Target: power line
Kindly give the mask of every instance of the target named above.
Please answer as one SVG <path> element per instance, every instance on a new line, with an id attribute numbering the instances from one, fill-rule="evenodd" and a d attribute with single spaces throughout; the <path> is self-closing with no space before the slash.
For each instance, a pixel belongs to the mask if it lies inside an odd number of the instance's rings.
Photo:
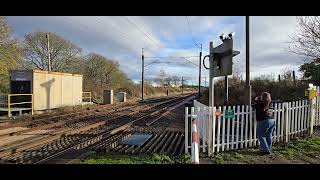
<path id="1" fill-rule="evenodd" d="M 150 59 L 155 58 L 165 58 L 163 59 L 172 58 L 195 58 L 200 56 L 163 56 L 161 57 L 144 57 L 146 60 L 146 58 Z"/>
<path id="2" fill-rule="evenodd" d="M 142 33 L 150 40 L 157 46 L 160 48 L 161 48 L 159 44 L 155 41 L 146 33 L 139 28 L 139 26 L 132 22 L 129 18 L 125 16 L 126 20 L 136 27 L 141 33 Z"/>
<path id="3" fill-rule="evenodd" d="M 200 49 L 199 44 L 197 44 L 193 36 L 193 34 L 191 30 L 189 21 L 187 16 L 184 17 L 186 17 L 187 25 L 189 31 L 191 35 L 191 37 L 196 47 L 197 45 L 198 49 L 199 47 Z"/>
<path id="4" fill-rule="evenodd" d="M 94 19 L 97 21 L 104 26 L 101 26 L 106 30 L 110 32 L 115 32 L 122 38 L 129 41 L 130 40 L 128 36 L 125 34 L 119 31 L 114 31 L 113 29 L 115 28 L 108 25 L 103 22 L 98 18 L 99 19 Z M 85 29 L 90 30 L 91 27 L 82 23 L 77 24 L 80 25 L 85 28 Z M 70 17 L 66 16 L 64 19 L 72 23 L 74 23 Z M 136 52 L 131 49 L 134 54 L 136 54 Z M 141 57 L 136 56 L 139 58 Z"/>
<path id="5" fill-rule="evenodd" d="M 191 61 L 184 57 L 181 57 L 184 59 L 188 62 L 196 66 L 200 66 L 199 65 Z"/>

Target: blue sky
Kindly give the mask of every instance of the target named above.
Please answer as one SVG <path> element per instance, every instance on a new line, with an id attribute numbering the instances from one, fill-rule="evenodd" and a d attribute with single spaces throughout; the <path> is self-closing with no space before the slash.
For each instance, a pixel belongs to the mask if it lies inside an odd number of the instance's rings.
<path id="1" fill-rule="evenodd" d="M 208 46 L 210 41 L 213 41 L 215 47 L 221 43 L 219 35 L 224 32 L 235 32 L 234 43 L 234 49 L 242 51 L 234 60 L 235 64 L 242 70 L 244 75 L 245 59 L 245 17 L 219 16 L 188 16 L 191 32 L 188 28 L 186 16 L 105 16 L 7 16 L 8 23 L 12 26 L 14 37 L 21 39 L 28 33 L 36 31 L 47 31 L 54 32 L 67 39 L 82 48 L 84 54 L 92 52 L 98 53 L 119 62 L 121 68 L 132 80 L 137 81 L 141 79 L 141 48 L 146 48 L 145 56 L 197 56 L 199 53 L 199 48 L 194 45 L 194 41 L 203 45 L 204 55 L 208 53 Z M 251 17 L 250 22 L 251 71 L 252 77 L 273 73 L 277 76 L 285 68 L 293 69 L 297 70 L 299 65 L 303 63 L 302 58 L 290 53 L 285 50 L 287 46 L 286 42 L 289 41 L 289 35 L 293 34 L 296 27 L 295 17 L 281 17 L 269 16 L 267 17 Z M 180 58 L 169 59 L 160 59 L 158 61 L 171 62 L 170 64 L 157 64 L 149 66 L 145 69 L 145 75 L 146 79 L 151 79 L 156 78 L 162 68 L 168 74 L 172 75 L 183 76 L 194 78 L 194 82 L 196 85 L 198 72 L 198 67 L 195 66 Z M 198 64 L 198 57 L 188 59 L 197 64 Z M 208 75 L 208 71 L 203 68 L 202 76 Z M 146 65 L 154 60 L 152 59 L 146 59 Z"/>

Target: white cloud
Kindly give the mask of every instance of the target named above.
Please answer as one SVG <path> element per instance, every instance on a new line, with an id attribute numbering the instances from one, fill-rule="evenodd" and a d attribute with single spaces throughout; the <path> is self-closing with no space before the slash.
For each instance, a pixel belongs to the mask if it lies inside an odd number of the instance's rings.
<path id="1" fill-rule="evenodd" d="M 141 48 L 145 48 L 145 56 L 191 56 L 198 55 L 199 51 L 194 45 L 191 35 L 187 27 L 186 16 L 158 16 L 128 17 L 132 24 L 124 17 L 118 16 L 88 17 L 84 16 L 32 17 L 23 17 L 15 16 L 13 17 L 8 17 L 9 22 L 13 27 L 15 36 L 21 38 L 27 33 L 35 31 L 50 31 L 55 32 L 81 47 L 84 51 L 84 53 L 95 52 L 116 60 L 120 63 L 120 68 L 127 74 L 129 78 L 136 80 L 140 78 L 141 70 Z M 251 70 L 253 75 L 257 75 L 270 72 L 280 72 L 283 67 L 291 67 L 297 69 L 298 64 L 301 64 L 299 57 L 285 51 L 286 43 L 289 39 L 288 35 L 292 34 L 295 29 L 295 17 L 250 17 L 250 23 Z M 241 54 L 235 58 L 235 63 L 240 64 L 239 66 L 244 67 L 245 61 L 245 25 L 244 17 L 198 16 L 188 16 L 193 37 L 197 43 L 202 43 L 205 52 L 203 56 L 207 53 L 209 41 L 214 41 L 214 46 L 221 43 L 218 36 L 223 32 L 236 32 L 234 43 L 234 49 L 241 51 Z M 148 67 L 146 76 L 154 77 L 158 74 L 161 68 L 165 69 L 168 73 L 189 76 L 198 76 L 197 67 L 192 65 L 182 65 L 178 63 L 176 65 L 172 64 L 167 65 L 163 64 Z M 198 64 L 198 58 L 188 58 L 193 62 Z M 181 62 L 181 59 L 168 59 L 173 62 Z M 203 69 L 203 75 L 208 73 Z M 162 61 L 168 61 L 166 58 Z M 144 35 L 148 34 L 149 38 Z"/>

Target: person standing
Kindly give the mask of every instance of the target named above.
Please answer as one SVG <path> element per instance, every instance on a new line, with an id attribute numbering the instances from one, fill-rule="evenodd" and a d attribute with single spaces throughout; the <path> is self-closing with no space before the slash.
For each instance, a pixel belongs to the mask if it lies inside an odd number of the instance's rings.
<path id="1" fill-rule="evenodd" d="M 271 103 L 271 97 L 270 93 L 266 92 L 262 92 L 261 96 L 256 97 L 253 105 L 251 106 L 256 110 L 257 128 L 257 134 L 261 149 L 264 154 L 272 154 L 272 134 L 275 128 L 275 122 L 273 110 L 274 109 Z"/>

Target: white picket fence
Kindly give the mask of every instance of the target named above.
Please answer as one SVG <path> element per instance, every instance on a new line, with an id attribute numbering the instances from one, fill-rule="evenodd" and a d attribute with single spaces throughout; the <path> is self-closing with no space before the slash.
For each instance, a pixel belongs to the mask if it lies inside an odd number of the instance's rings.
<path id="1" fill-rule="evenodd" d="M 191 131 L 189 126 L 192 118 L 196 117 L 198 122 L 197 126 L 200 140 L 199 141 L 199 153 L 202 149 L 203 154 L 207 152 L 209 156 L 218 152 L 253 147 L 259 145 L 256 132 L 256 118 L 254 109 L 247 105 L 229 106 L 209 107 L 198 102 L 199 101 L 194 101 L 194 107 L 188 108 L 185 111 L 185 152 L 188 153 L 190 146 L 190 133 Z M 274 118 L 276 121 L 276 127 L 273 133 L 273 143 L 282 142 L 288 142 L 292 137 L 299 136 L 305 133 L 313 134 L 313 126 L 320 126 L 320 97 L 317 97 L 312 103 L 308 100 L 304 100 L 280 103 L 274 103 Z M 235 119 L 224 118 L 224 113 L 227 109 L 229 110 L 233 109 L 235 113 Z M 222 112 L 220 116 L 213 116 L 217 110 L 218 111 Z M 317 87 L 318 92 L 320 91 L 319 87 Z"/>

